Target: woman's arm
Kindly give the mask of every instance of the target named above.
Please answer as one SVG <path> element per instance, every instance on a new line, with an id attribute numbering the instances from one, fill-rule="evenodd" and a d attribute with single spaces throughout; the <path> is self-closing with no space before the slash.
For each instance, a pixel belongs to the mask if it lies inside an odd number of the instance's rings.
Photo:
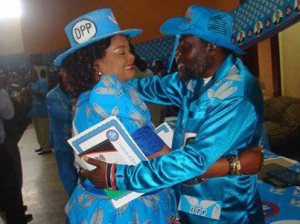
<path id="1" fill-rule="evenodd" d="M 239 155 L 239 159 L 241 166 L 241 174 L 255 174 L 259 172 L 263 163 L 263 153 L 261 152 L 262 148 L 261 146 L 257 147 L 253 147 L 246 150 Z M 212 165 L 204 174 L 204 175 L 197 177 L 200 178 L 207 178 L 224 176 L 229 174 L 229 162 L 227 158 L 220 158 L 217 162 Z"/>
<path id="2" fill-rule="evenodd" d="M 259 172 L 263 163 L 263 153 L 261 152 L 262 148 L 260 145 L 259 147 L 255 147 L 249 148 L 240 154 L 239 159 L 241 166 L 241 173 L 244 174 L 255 174 Z M 227 158 L 220 158 L 217 162 L 212 165 L 204 174 L 204 175 L 197 177 L 199 179 L 204 178 L 208 178 L 224 176 L 229 174 L 229 162 Z M 154 154 L 147 157 L 148 159 L 152 159 L 161 156 L 170 152 L 170 148 L 167 146 L 165 144 L 161 151 L 157 152 Z"/>

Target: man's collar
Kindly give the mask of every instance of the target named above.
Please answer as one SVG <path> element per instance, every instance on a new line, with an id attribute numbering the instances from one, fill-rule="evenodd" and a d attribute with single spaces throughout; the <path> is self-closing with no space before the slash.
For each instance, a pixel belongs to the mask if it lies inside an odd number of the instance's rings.
<path id="1" fill-rule="evenodd" d="M 214 76 L 214 80 L 217 81 L 221 79 L 226 76 L 228 72 L 234 63 L 235 63 L 236 59 L 235 55 L 233 53 L 229 55 L 222 64 L 217 70 Z"/>

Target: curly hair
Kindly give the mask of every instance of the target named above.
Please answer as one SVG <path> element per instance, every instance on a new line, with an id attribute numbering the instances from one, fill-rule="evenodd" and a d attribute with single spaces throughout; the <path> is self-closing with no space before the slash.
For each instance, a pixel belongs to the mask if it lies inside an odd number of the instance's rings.
<path id="1" fill-rule="evenodd" d="M 67 93 L 74 98 L 78 98 L 81 93 L 91 89 L 95 84 L 94 78 L 95 72 L 93 68 L 93 64 L 96 59 L 100 59 L 104 57 L 106 53 L 106 49 L 110 46 L 112 37 L 108 37 L 99 41 L 82 48 L 71 54 L 63 60 L 62 65 L 66 72 L 68 77 L 67 78 L 69 83 L 73 89 L 73 93 Z"/>

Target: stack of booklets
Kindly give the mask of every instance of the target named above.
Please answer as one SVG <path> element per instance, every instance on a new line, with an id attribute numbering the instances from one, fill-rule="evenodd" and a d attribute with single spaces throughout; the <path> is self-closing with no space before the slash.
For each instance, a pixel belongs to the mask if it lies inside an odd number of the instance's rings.
<path id="1" fill-rule="evenodd" d="M 95 166 L 89 164 L 80 158 L 86 156 L 109 163 L 136 165 L 141 161 L 147 160 L 146 156 L 143 153 L 126 130 L 117 117 L 111 116 L 68 140 L 69 143 L 76 153 L 76 160 L 83 169 L 91 170 L 95 168 Z M 108 189 L 104 189 L 102 194 L 106 194 L 111 200 L 115 208 L 117 208 L 137 198 L 143 194 L 141 193 L 130 191 L 113 191 Z M 172 141 L 173 132 L 166 122 L 155 129 L 157 133 L 165 142 L 169 147 Z"/>

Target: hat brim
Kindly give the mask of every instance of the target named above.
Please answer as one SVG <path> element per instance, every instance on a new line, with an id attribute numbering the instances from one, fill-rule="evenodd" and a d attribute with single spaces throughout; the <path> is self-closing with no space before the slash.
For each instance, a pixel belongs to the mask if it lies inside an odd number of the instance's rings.
<path id="1" fill-rule="evenodd" d="M 203 31 L 198 29 L 196 33 L 194 29 L 190 29 L 187 25 L 186 29 L 183 28 L 179 29 L 179 28 L 184 22 L 185 17 L 179 17 L 177 18 L 173 18 L 169 19 L 163 23 L 160 29 L 160 32 L 165 35 L 175 36 L 178 35 L 194 35 L 204 40 L 214 44 L 221 47 L 229 49 L 239 54 L 245 54 L 245 52 L 240 48 L 236 45 L 231 43 L 232 42 L 226 42 L 221 40 L 216 36 L 209 35 L 209 34 Z"/>
<path id="2" fill-rule="evenodd" d="M 101 40 L 102 39 L 116 35 L 120 34 L 124 34 L 125 35 L 130 37 L 128 38 L 134 38 L 141 34 L 143 30 L 139 29 L 126 29 L 128 30 L 123 30 L 115 32 L 110 33 L 106 35 L 99 36 L 83 43 L 81 44 L 76 45 L 75 47 L 71 48 L 60 55 L 54 60 L 54 65 L 56 66 L 60 66 L 62 65 L 62 61 L 70 54 L 75 52 L 76 51 L 93 43 Z"/>

